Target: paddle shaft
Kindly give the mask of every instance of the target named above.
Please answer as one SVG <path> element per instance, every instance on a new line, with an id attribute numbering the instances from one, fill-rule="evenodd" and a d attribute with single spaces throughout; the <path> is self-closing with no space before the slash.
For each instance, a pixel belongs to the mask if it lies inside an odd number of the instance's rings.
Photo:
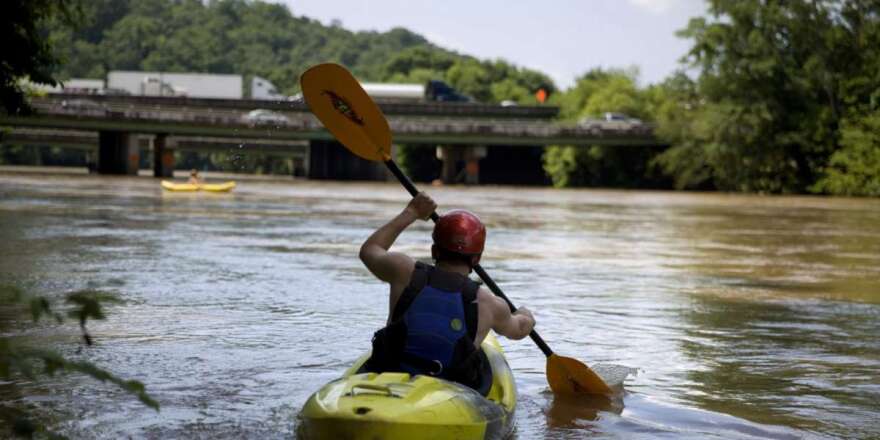
<path id="1" fill-rule="evenodd" d="M 495 295 L 505 300 L 511 311 L 515 312 L 517 308 L 514 305 L 478 263 L 473 269 Z M 413 183 L 402 171 L 392 159 L 383 161 L 385 164 L 410 194 L 415 197 L 419 192 Z M 535 330 L 532 330 L 529 335 L 547 357 L 551 356 L 554 353 L 546 343 Z M 436 222 L 439 218 L 437 213 L 433 212 L 430 217 L 432 221 Z"/>

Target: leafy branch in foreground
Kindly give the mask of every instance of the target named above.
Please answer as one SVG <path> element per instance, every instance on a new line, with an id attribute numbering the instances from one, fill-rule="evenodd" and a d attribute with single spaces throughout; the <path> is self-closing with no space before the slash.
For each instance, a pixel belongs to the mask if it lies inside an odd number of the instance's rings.
<path id="1" fill-rule="evenodd" d="M 81 6 L 77 0 L 12 0 L 0 3 L 0 41 L 3 41 L 3 50 L 0 54 L 0 111 L 5 111 L 11 114 L 27 113 L 31 110 L 25 99 L 20 80 L 26 79 L 39 84 L 57 85 L 55 71 L 59 65 L 59 58 L 53 51 L 49 35 L 41 27 L 54 19 L 61 26 L 70 26 L 82 18 Z"/>
<path id="2" fill-rule="evenodd" d="M 147 393 L 143 384 L 135 380 L 125 380 L 110 372 L 85 361 L 73 361 L 51 350 L 36 348 L 17 342 L 13 337 L 0 337 L 0 378 L 7 380 L 23 377 L 32 380 L 38 380 L 41 373 L 52 377 L 57 373 L 80 373 L 100 381 L 112 383 L 124 391 L 135 396 L 145 405 L 158 411 L 160 405 Z M 105 319 L 103 304 L 119 302 L 113 294 L 90 290 L 76 291 L 65 295 L 66 313 L 58 312 L 47 298 L 28 296 L 18 288 L 0 285 L 0 308 L 28 309 L 34 323 L 44 319 L 49 319 L 59 324 L 65 322 L 65 316 L 78 321 L 85 345 L 90 346 L 95 343 L 87 328 L 88 319 L 97 320 Z M 14 435 L 30 437 L 37 433 L 43 433 L 51 438 L 63 438 L 50 432 L 26 410 L 4 406 L 0 407 L 0 420 L 3 420 Z"/>

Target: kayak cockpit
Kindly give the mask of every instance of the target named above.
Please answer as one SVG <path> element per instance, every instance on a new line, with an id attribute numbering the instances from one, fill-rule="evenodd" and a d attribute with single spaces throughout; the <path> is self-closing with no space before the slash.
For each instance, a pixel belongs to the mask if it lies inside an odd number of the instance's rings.
<path id="1" fill-rule="evenodd" d="M 425 375 L 411 375 L 403 372 L 357 373 L 370 354 L 362 356 L 342 377 L 327 384 L 309 398 L 300 415 L 298 434 L 299 438 L 382 439 L 427 438 L 440 439 L 454 438 L 465 439 L 505 438 L 512 431 L 512 417 L 516 400 L 516 392 L 512 374 L 497 341 L 493 336 L 482 344 L 487 357 L 491 385 L 486 397 L 466 386 Z"/>

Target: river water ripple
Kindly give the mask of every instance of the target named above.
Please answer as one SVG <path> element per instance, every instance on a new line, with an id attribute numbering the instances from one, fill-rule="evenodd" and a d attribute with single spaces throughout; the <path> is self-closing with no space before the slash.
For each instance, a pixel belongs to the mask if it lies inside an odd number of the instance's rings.
<path id="1" fill-rule="evenodd" d="M 445 187 L 429 189 L 443 210 L 458 207 L 478 212 L 490 230 L 483 265 L 514 302 L 534 310 L 540 333 L 557 352 L 603 368 L 632 369 L 623 395 L 614 401 L 554 399 L 546 386 L 543 355 L 530 341 L 502 341 L 518 383 L 517 438 L 880 438 L 880 202 L 875 200 L 493 187 Z M 323 383 L 335 378 L 368 346 L 372 332 L 384 322 L 388 292 L 357 260 L 358 245 L 377 227 L 400 210 L 408 197 L 398 185 L 366 183 L 243 181 L 232 195 L 164 193 L 148 178 L 44 175 L 4 172 L 0 177 L 0 283 L 51 296 L 88 287 L 117 293 L 124 301 L 109 307 L 108 319 L 89 325 L 98 345 L 81 350 L 76 327 L 21 323 L 3 331 L 143 382 L 163 407 L 158 414 L 111 387 L 77 376 L 60 376 L 34 384 L 21 380 L 28 397 L 17 395 L 9 384 L 0 385 L 0 401 L 53 410 L 53 428 L 73 438 L 290 438 L 300 406 Z M 400 236 L 396 248 L 423 259 L 429 256 L 430 224 L 419 223 Z"/>

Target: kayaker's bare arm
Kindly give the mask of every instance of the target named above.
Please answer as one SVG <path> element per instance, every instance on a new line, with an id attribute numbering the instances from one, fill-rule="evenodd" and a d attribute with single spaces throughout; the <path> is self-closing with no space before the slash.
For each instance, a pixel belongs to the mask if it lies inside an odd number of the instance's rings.
<path id="1" fill-rule="evenodd" d="M 519 308 L 515 313 L 511 313 L 507 304 L 503 299 L 496 296 L 484 288 L 481 288 L 479 293 L 481 302 L 485 301 L 489 303 L 491 310 L 493 324 L 492 329 L 497 333 L 511 339 L 517 340 L 525 338 L 533 329 L 535 325 L 535 320 L 532 314 L 527 308 L 523 307 Z"/>
<path id="2" fill-rule="evenodd" d="M 437 207 L 436 203 L 424 193 L 420 193 L 414 197 L 403 211 L 386 224 L 378 229 L 365 241 L 360 250 L 360 258 L 367 268 L 378 278 L 393 285 L 408 283 L 414 266 L 414 260 L 406 254 L 388 251 L 401 232 L 418 219 L 427 220 Z"/>

